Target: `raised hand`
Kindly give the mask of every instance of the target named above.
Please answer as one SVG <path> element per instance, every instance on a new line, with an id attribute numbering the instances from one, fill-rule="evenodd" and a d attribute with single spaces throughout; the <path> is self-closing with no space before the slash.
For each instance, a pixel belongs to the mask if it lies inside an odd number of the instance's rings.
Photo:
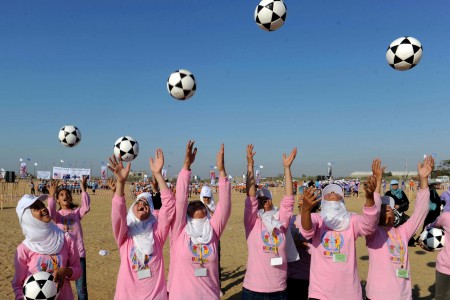
<path id="1" fill-rule="evenodd" d="M 109 160 L 108 169 L 114 173 L 116 178 L 117 182 L 124 183 L 125 183 L 131 168 L 131 163 L 128 163 L 124 169 L 124 167 L 123 162 L 119 160 L 114 155 L 109 158 Z"/>
<path id="2" fill-rule="evenodd" d="M 372 165 L 372 172 L 376 179 L 378 180 L 382 180 L 382 176 L 386 168 L 386 166 L 381 167 L 381 160 L 378 158 L 377 158 L 373 160 Z"/>
<path id="3" fill-rule="evenodd" d="M 308 187 L 304 192 L 303 197 L 302 212 L 311 212 L 312 209 L 318 204 L 320 200 L 317 199 L 320 193 L 320 191 L 313 187 Z"/>
<path id="4" fill-rule="evenodd" d="M 194 145 L 195 141 L 193 141 L 189 140 L 186 147 L 186 153 L 185 157 L 184 164 L 183 168 L 190 170 L 190 167 L 195 160 L 196 155 L 197 151 L 197 148 L 194 148 Z"/>
<path id="5" fill-rule="evenodd" d="M 217 154 L 216 164 L 219 172 L 225 172 L 224 154 L 224 144 L 222 144 L 220 149 L 218 153 Z"/>
<path id="6" fill-rule="evenodd" d="M 292 164 L 294 160 L 296 157 L 297 152 L 297 148 L 295 147 L 292 151 L 288 158 L 287 156 L 286 158 L 286 154 L 284 152 L 282 156 L 283 158 L 283 166 L 289 168 Z"/>
<path id="7" fill-rule="evenodd" d="M 418 165 L 417 169 L 418 169 L 419 176 L 424 178 L 428 178 L 434 168 L 434 158 L 430 155 L 428 155 L 424 158 L 423 163 L 420 163 L 419 161 Z"/>
<path id="8" fill-rule="evenodd" d="M 158 174 L 162 172 L 162 169 L 164 165 L 164 155 L 162 149 L 158 148 L 155 152 L 155 156 L 154 160 L 153 158 L 149 158 L 150 168 L 153 174 Z"/>
<path id="9" fill-rule="evenodd" d="M 87 184 L 87 180 L 88 176 L 86 175 L 82 175 L 81 180 L 80 186 L 82 191 L 85 192 L 86 190 Z"/>
<path id="10" fill-rule="evenodd" d="M 108 178 L 107 180 L 107 184 L 108 186 L 113 192 L 114 193 L 116 189 L 116 180 L 115 180 L 112 178 Z"/>
<path id="11" fill-rule="evenodd" d="M 248 144 L 250 145 L 247 145 L 247 165 L 250 166 L 254 166 L 254 161 L 253 157 L 256 153 L 257 152 L 253 152 L 253 150 L 254 146 L 252 144 Z"/>
<path id="12" fill-rule="evenodd" d="M 57 180 L 51 180 L 48 185 L 49 195 L 50 197 L 54 197 L 56 196 L 56 192 L 58 188 L 59 184 L 59 181 Z"/>
<path id="13" fill-rule="evenodd" d="M 366 195 L 366 198 L 374 199 L 374 193 L 377 186 L 377 181 L 376 176 L 372 175 L 373 176 L 368 177 L 366 181 L 363 183 L 363 187 L 365 191 Z"/>

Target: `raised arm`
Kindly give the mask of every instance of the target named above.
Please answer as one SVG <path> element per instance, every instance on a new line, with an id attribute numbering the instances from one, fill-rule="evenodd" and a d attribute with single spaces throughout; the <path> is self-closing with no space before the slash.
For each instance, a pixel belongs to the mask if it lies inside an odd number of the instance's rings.
<path id="1" fill-rule="evenodd" d="M 217 160 L 216 164 L 219 171 L 219 200 L 216 211 L 211 219 L 211 225 L 219 238 L 219 240 L 223 232 L 230 216 L 231 212 L 231 185 L 229 181 L 225 170 L 224 155 L 224 144 L 222 144 L 220 149 L 217 155 Z"/>
<path id="2" fill-rule="evenodd" d="M 247 155 L 247 166 L 246 189 L 247 197 L 245 201 L 244 218 L 244 224 L 246 231 L 246 236 L 254 225 L 257 218 L 258 205 L 256 197 L 256 190 L 254 174 L 254 161 L 253 156 L 257 153 L 253 151 L 253 145 L 249 144 L 246 151 Z"/>
<path id="3" fill-rule="evenodd" d="M 285 179 L 285 196 L 293 196 L 293 187 L 291 170 L 291 166 L 296 156 L 297 152 L 297 148 L 295 147 L 292 151 L 288 158 L 284 152 L 282 156 L 283 158 L 283 163 Z"/>
<path id="4" fill-rule="evenodd" d="M 359 236 L 366 236 L 372 234 L 376 229 L 378 225 L 381 208 L 381 198 L 379 192 L 377 192 L 381 187 L 382 174 L 383 174 L 385 167 L 381 167 L 381 161 L 378 157 L 372 161 L 372 171 L 373 175 L 367 178 L 363 185 L 365 191 L 366 197 L 366 201 L 363 210 L 363 214 L 355 216 L 356 221 L 355 232 L 355 239 Z"/>
<path id="5" fill-rule="evenodd" d="M 293 190 L 292 177 L 291 170 L 291 166 L 296 156 L 297 152 L 297 148 L 294 148 L 288 158 L 284 152 L 282 156 L 283 160 L 283 164 L 285 179 L 285 195 L 280 205 L 280 220 L 283 224 L 283 227 L 287 229 L 289 225 L 290 219 L 292 215 L 294 203 Z"/>
<path id="6" fill-rule="evenodd" d="M 52 180 L 49 184 L 49 196 L 47 200 L 47 207 L 49 211 L 50 216 L 55 223 L 57 222 L 56 203 L 54 196 L 55 198 L 58 185 L 58 181 L 56 180 Z"/>
<path id="7" fill-rule="evenodd" d="M 418 163 L 419 184 L 420 188 L 418 192 L 415 204 L 414 211 L 410 219 L 406 223 L 401 226 L 405 228 L 406 235 L 409 239 L 412 235 L 413 236 L 425 219 L 429 209 L 429 203 L 430 193 L 428 185 L 428 177 L 431 173 L 434 167 L 434 160 L 431 155 L 424 157 L 423 163 Z"/>
<path id="8" fill-rule="evenodd" d="M 320 202 L 317 198 L 318 194 L 316 189 L 312 186 L 304 190 L 303 200 L 303 204 L 301 210 L 301 226 L 302 224 L 301 232 L 305 239 L 309 239 L 313 237 L 314 231 L 313 224 L 311 216 L 311 210 Z"/>
<path id="9" fill-rule="evenodd" d="M 111 215 L 113 231 L 114 237 L 119 248 L 125 241 L 127 236 L 128 230 L 126 219 L 127 212 L 126 209 L 125 194 L 124 190 L 126 181 L 131 168 L 131 163 L 128 163 L 125 169 L 122 161 L 118 161 L 115 156 L 111 156 L 109 159 L 110 164 L 108 166 L 109 170 L 113 172 L 115 176 L 116 180 L 116 188 L 112 202 L 112 210 Z"/>
<path id="10" fill-rule="evenodd" d="M 253 152 L 253 146 L 254 145 L 250 144 L 247 147 L 247 171 L 246 184 L 246 188 L 247 196 L 250 197 L 256 197 L 256 190 L 254 174 L 254 161 L 253 157 L 256 153 L 257 152 Z"/>
<path id="11" fill-rule="evenodd" d="M 162 169 L 164 165 L 164 155 L 162 150 L 158 148 L 155 153 L 155 158 L 150 158 L 149 162 L 153 177 L 157 182 L 161 190 L 161 195 L 162 205 L 158 215 L 157 229 L 155 234 L 159 235 L 163 242 L 166 239 L 168 234 L 170 225 L 173 219 L 175 212 L 175 200 L 162 175 Z"/>
<path id="12" fill-rule="evenodd" d="M 357 215 L 353 217 L 356 219 L 356 224 L 354 234 L 355 239 L 360 236 L 366 236 L 374 233 L 378 225 L 381 208 L 381 199 L 380 194 L 376 193 L 375 195 L 375 190 L 377 185 L 375 176 L 370 176 L 364 183 L 364 188 L 366 195 L 366 202 L 364 206 L 362 215 Z"/>
<path id="13" fill-rule="evenodd" d="M 191 166 L 195 159 L 197 151 L 197 148 L 194 148 L 194 141 L 189 140 L 187 144 L 186 149 L 185 157 L 183 167 L 179 174 L 177 179 L 176 192 L 176 198 L 175 219 L 173 225 L 173 231 L 174 235 L 178 236 L 186 224 L 186 217 L 188 201 L 189 191 L 189 186 L 191 174 Z"/>
<path id="14" fill-rule="evenodd" d="M 90 197 L 88 193 L 86 192 L 87 180 L 87 176 L 83 175 L 82 178 L 80 185 L 82 193 L 82 201 L 80 209 L 79 208 L 80 219 L 87 213 L 90 211 Z"/>

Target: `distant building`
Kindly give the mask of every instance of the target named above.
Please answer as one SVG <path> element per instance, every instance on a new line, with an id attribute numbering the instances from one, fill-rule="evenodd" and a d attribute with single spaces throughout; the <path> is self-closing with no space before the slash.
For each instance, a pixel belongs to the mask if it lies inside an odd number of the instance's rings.
<path id="1" fill-rule="evenodd" d="M 418 176 L 418 172 L 416 171 L 407 171 L 409 172 L 403 171 L 391 171 L 392 177 L 414 177 Z M 362 177 L 367 177 L 373 174 L 372 173 L 372 172 L 359 171 L 355 171 L 350 174 L 350 177 L 353 177 L 357 178 Z"/>

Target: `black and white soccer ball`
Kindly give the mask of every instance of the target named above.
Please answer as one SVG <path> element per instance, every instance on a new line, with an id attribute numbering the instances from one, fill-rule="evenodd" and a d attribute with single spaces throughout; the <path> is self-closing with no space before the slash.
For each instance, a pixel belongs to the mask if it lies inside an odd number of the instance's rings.
<path id="1" fill-rule="evenodd" d="M 53 281 L 54 279 L 53 275 L 47 272 L 40 271 L 27 277 L 23 286 L 23 294 L 26 300 L 36 300 L 40 299 L 47 300 L 54 300 L 56 297 L 58 291 L 57 290 L 56 283 Z"/>
<path id="2" fill-rule="evenodd" d="M 431 251 L 440 250 L 444 247 L 445 243 L 445 239 L 444 232 L 442 229 L 438 228 L 431 228 L 429 229 L 425 229 L 420 235 L 419 240 L 423 243 L 422 245 L 425 250 Z"/>
<path id="3" fill-rule="evenodd" d="M 167 89 L 170 95 L 174 98 L 178 100 L 186 100 L 193 96 L 196 91 L 196 82 L 193 74 L 189 71 L 184 69 L 180 69 L 172 73 L 169 77 L 167 81 Z"/>
<path id="4" fill-rule="evenodd" d="M 254 17 L 255 21 L 260 28 L 267 31 L 273 31 L 279 29 L 284 23 L 286 19 L 287 11 L 285 4 L 282 0 L 262 0 L 258 5 L 255 10 Z"/>
<path id="5" fill-rule="evenodd" d="M 129 136 L 123 136 L 116 140 L 114 148 L 114 155 L 119 159 L 126 162 L 129 162 L 133 160 L 138 156 L 139 152 L 139 145 L 137 141 L 133 138 Z"/>
<path id="6" fill-rule="evenodd" d="M 72 125 L 64 125 L 60 130 L 58 136 L 58 138 L 61 144 L 67 147 L 73 147 L 77 145 L 81 140 L 81 134 L 79 130 L 76 126 Z"/>
<path id="7" fill-rule="evenodd" d="M 419 63 L 422 57 L 423 49 L 421 43 L 416 39 L 412 37 L 400 37 L 392 42 L 389 46 L 386 53 L 386 58 L 389 65 L 396 70 L 402 71 L 411 69 Z"/>

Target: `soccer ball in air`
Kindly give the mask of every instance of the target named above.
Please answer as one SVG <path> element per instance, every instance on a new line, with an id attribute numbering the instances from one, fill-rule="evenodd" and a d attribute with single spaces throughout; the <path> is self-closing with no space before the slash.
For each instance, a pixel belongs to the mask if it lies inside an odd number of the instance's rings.
<path id="1" fill-rule="evenodd" d="M 194 76 L 190 71 L 184 69 L 180 69 L 172 73 L 169 77 L 167 83 L 167 89 L 172 97 L 178 100 L 186 100 L 193 96 L 196 90 L 196 84 Z"/>
<path id="2" fill-rule="evenodd" d="M 56 283 L 52 280 L 54 279 L 53 275 L 47 272 L 41 271 L 29 276 L 25 281 L 23 287 L 23 294 L 26 300 L 36 300 L 40 299 L 47 300 L 54 300 L 57 294 L 57 290 Z"/>
<path id="3" fill-rule="evenodd" d="M 61 144 L 67 147 L 73 147 L 77 145 L 81 140 L 81 134 L 79 130 L 76 126 L 70 125 L 64 125 L 60 130 L 58 136 L 59 139 Z"/>
<path id="4" fill-rule="evenodd" d="M 133 160 L 138 156 L 139 152 L 139 145 L 137 141 L 133 138 L 129 136 L 123 136 L 116 140 L 114 148 L 114 155 L 121 160 L 127 162 L 129 162 Z"/>
<path id="5" fill-rule="evenodd" d="M 273 31 L 279 29 L 284 24 L 286 17 L 287 10 L 285 5 L 282 0 L 262 0 L 256 8 L 254 15 L 255 21 L 260 28 L 267 31 Z"/>
<path id="6" fill-rule="evenodd" d="M 430 251 L 440 250 L 444 247 L 445 243 L 444 239 L 445 239 L 443 230 L 439 228 L 432 228 L 428 229 L 425 229 L 420 235 L 419 239 L 423 244 L 424 249 Z"/>
<path id="7" fill-rule="evenodd" d="M 421 59 L 423 51 L 421 43 L 416 39 L 412 37 L 400 37 L 392 42 L 389 46 L 386 53 L 386 58 L 389 65 L 396 70 L 402 71 L 411 69 L 419 63 Z"/>

